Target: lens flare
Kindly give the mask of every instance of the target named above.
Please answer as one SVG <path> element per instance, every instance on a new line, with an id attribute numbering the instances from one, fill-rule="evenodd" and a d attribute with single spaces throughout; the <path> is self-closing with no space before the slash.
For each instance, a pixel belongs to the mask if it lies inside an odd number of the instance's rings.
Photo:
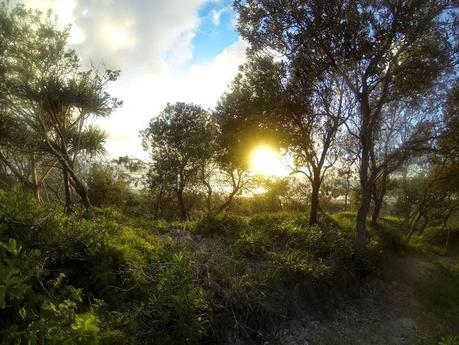
<path id="1" fill-rule="evenodd" d="M 251 158 L 251 168 L 254 173 L 267 176 L 287 176 L 287 170 L 283 163 L 280 161 L 278 153 L 268 146 L 259 146 L 252 151 Z"/>

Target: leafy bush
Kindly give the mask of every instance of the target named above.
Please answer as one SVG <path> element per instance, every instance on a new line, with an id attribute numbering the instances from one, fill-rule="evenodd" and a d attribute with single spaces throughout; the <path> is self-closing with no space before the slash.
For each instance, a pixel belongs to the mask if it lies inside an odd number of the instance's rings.
<path id="1" fill-rule="evenodd" d="M 140 333 L 147 339 L 152 339 L 154 343 L 165 344 L 200 344 L 208 331 L 210 310 L 205 291 L 195 285 L 191 277 L 189 264 L 183 256 L 172 255 L 167 262 L 157 263 L 153 269 L 155 276 L 151 293 L 143 305 L 140 317 Z"/>
<path id="2" fill-rule="evenodd" d="M 243 232 L 247 229 L 247 220 L 243 217 L 225 214 L 224 215 L 214 216 L 209 216 L 204 218 L 196 224 L 194 231 L 196 233 L 204 235 L 209 235 L 216 234 L 230 237 L 234 237 Z"/>
<path id="3" fill-rule="evenodd" d="M 206 334 L 209 321 L 205 316 L 209 315 L 206 295 L 203 290 L 194 284 L 189 265 L 185 259 L 174 255 L 158 237 L 144 231 L 117 223 L 110 217 L 115 212 L 97 211 L 92 215 L 67 216 L 57 211 L 46 210 L 31 199 L 0 192 L 0 274 L 0 331 L 6 344 L 21 339 L 25 342 L 55 344 L 129 344 L 144 320 L 149 320 L 148 332 L 157 344 L 199 343 Z M 11 239 L 12 234 L 17 234 L 16 240 Z"/>
<path id="4" fill-rule="evenodd" d="M 256 331 L 276 321 L 276 308 L 283 305 L 282 287 L 294 286 L 303 280 L 328 281 L 349 262 L 352 254 L 350 237 L 334 219 L 323 217 L 318 225 L 309 227 L 307 216 L 300 214 L 278 214 L 258 216 L 250 218 L 227 215 L 206 218 L 196 223 L 190 222 L 169 223 L 132 217 L 113 209 L 96 209 L 92 212 L 67 216 L 58 211 L 47 210 L 31 199 L 0 192 L 0 274 L 0 301 L 4 300 L 4 308 L 0 307 L 0 332 L 10 335 L 9 341 L 15 338 L 35 342 L 79 344 L 121 344 L 153 341 L 157 344 L 198 344 L 206 342 L 215 342 L 228 337 L 228 330 L 245 337 L 257 337 Z M 185 235 L 179 246 L 169 235 L 171 229 L 189 230 L 191 234 Z"/>
<path id="5" fill-rule="evenodd" d="M 378 237 L 379 237 L 381 250 L 388 249 L 398 253 L 405 251 L 407 247 L 406 242 L 404 238 L 403 228 L 401 223 L 396 223 L 392 221 L 388 221 L 384 218 L 385 222 L 377 225 L 374 230 Z"/>
<path id="6" fill-rule="evenodd" d="M 340 213 L 336 213 L 331 216 L 342 228 L 347 230 L 347 231 L 351 232 L 355 229 L 356 223 L 356 213 L 354 212 L 338 212 Z"/>
<path id="7" fill-rule="evenodd" d="M 40 263 L 44 259 L 39 251 L 26 252 L 14 239 L 10 239 L 8 243 L 0 242 L 0 316 L 0 334 L 3 340 L 2 344 L 15 344 L 19 343 L 38 344 L 46 343 L 51 344 L 98 344 L 102 341 L 111 342 L 112 333 L 108 330 L 104 333 L 100 327 L 100 320 L 97 314 L 97 304 L 90 305 L 83 312 L 83 291 L 64 284 L 65 275 L 61 273 L 54 279 L 47 278 L 48 274 L 42 271 Z"/>
<path id="8" fill-rule="evenodd" d="M 438 345 L 459 345 L 459 337 L 457 336 L 446 336 L 448 337 L 443 337 L 440 341 Z"/>
<path id="9" fill-rule="evenodd" d="M 336 223 L 328 219 L 322 219 L 320 225 L 308 226 L 307 216 L 299 215 L 276 214 L 253 217 L 249 222 L 249 227 L 234 243 L 232 247 L 234 257 L 254 258 L 261 260 L 267 260 L 272 263 L 272 270 L 266 273 L 273 280 L 280 282 L 297 281 L 301 276 L 324 277 L 330 278 L 337 266 L 350 260 L 352 253 L 351 241 L 345 236 L 342 230 Z"/>

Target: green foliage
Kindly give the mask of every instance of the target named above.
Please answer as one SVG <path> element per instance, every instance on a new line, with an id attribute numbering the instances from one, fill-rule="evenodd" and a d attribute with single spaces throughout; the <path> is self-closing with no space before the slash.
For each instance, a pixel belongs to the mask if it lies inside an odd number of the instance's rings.
<path id="1" fill-rule="evenodd" d="M 208 332 L 210 311 L 205 291 L 201 288 L 197 287 L 191 278 L 191 273 L 189 263 L 182 255 L 172 255 L 167 262 L 159 263 L 152 268 L 155 275 L 152 291 L 143 305 L 140 317 L 141 323 L 140 333 L 147 339 L 153 339 L 154 343 L 167 344 L 199 344 Z"/>
<path id="2" fill-rule="evenodd" d="M 246 230 L 248 226 L 248 222 L 246 218 L 227 214 L 216 216 L 209 216 L 204 218 L 197 223 L 194 232 L 205 235 L 213 235 L 211 234 L 221 235 L 233 238 Z"/>
<path id="3" fill-rule="evenodd" d="M 215 121 L 206 110 L 197 105 L 178 102 L 174 104 L 168 104 L 159 115 L 151 120 L 149 126 L 141 132 L 144 149 L 151 149 L 151 156 L 153 163 L 148 174 L 148 181 L 151 190 L 160 190 L 161 196 L 168 192 L 176 195 L 182 221 L 188 219 L 188 207 L 185 201 L 185 194 L 194 181 L 195 185 L 202 169 L 212 158 L 216 150 L 216 137 L 218 130 Z"/>
<path id="4" fill-rule="evenodd" d="M 459 261 L 457 262 L 452 265 L 451 266 L 450 271 L 453 276 L 459 281 Z"/>
<path id="5" fill-rule="evenodd" d="M 338 212 L 340 213 L 336 213 L 331 216 L 340 226 L 348 230 L 348 231 L 352 231 L 355 227 L 356 223 L 356 215 L 358 215 L 354 212 Z"/>
<path id="6" fill-rule="evenodd" d="M 249 221 L 249 227 L 234 243 L 233 252 L 236 257 L 249 257 L 272 261 L 276 271 L 271 273 L 273 278 L 287 279 L 300 276 L 313 276 L 317 277 L 333 275 L 333 269 L 336 269 L 336 265 L 344 263 L 351 258 L 352 248 L 350 240 L 346 238 L 341 228 L 331 221 L 323 218 L 319 225 L 309 227 L 307 217 L 301 215 L 293 216 L 282 214 L 255 216 Z"/>
<path id="7" fill-rule="evenodd" d="M 125 344 L 130 342 L 130 335 L 122 332 L 134 332 L 149 314 L 151 324 L 148 328 L 151 335 L 161 343 L 182 343 L 187 339 L 193 339 L 196 344 L 207 333 L 207 302 L 204 291 L 195 285 L 191 277 L 189 265 L 184 258 L 173 255 L 157 237 L 129 227 L 121 225 L 108 218 L 113 212 L 103 212 L 85 219 L 80 216 L 66 216 L 58 212 L 48 212 L 32 200 L 5 193 L 0 193 L 0 216 L 3 221 L 0 231 L 0 280 L 1 314 L 0 330 L 12 339 L 27 339 L 32 343 L 45 341 L 52 344 Z M 122 317 L 113 319 L 113 311 L 122 311 Z M 17 228 L 18 240 L 10 238 Z M 88 301 L 102 299 L 106 301 L 94 304 Z M 175 327 L 170 325 L 171 319 L 176 321 Z M 55 272 L 63 272 L 57 277 Z M 170 334 L 168 341 L 164 336 Z"/>
<path id="8" fill-rule="evenodd" d="M 119 71 L 108 70 L 100 71 L 96 68 L 83 70 L 76 52 L 67 46 L 70 28 L 59 28 L 50 11 L 47 15 L 26 8 L 22 5 L 10 6 L 3 2 L 0 6 L 0 34 L 3 48 L 0 47 L 0 68 L 2 75 L 0 82 L 3 132 L 0 141 L 1 149 L 6 146 L 11 150 L 13 156 L 22 155 L 34 173 L 21 174 L 14 159 L 4 157 L 2 150 L 2 159 L 25 187 L 33 189 L 38 199 L 38 191 L 51 168 L 59 165 L 63 173 L 62 177 L 65 187 L 67 212 L 71 213 L 70 192 L 71 187 L 78 194 L 87 210 L 91 206 L 85 185 L 76 167 L 80 155 L 84 153 L 90 156 L 104 152 L 103 144 L 106 138 L 106 133 L 87 121 L 91 117 L 106 117 L 122 103 L 108 93 L 108 84 L 116 80 L 119 75 Z M 30 182 L 29 175 L 35 176 Z"/>
<path id="9" fill-rule="evenodd" d="M 436 264 L 434 274 L 431 275 L 428 281 L 425 281 L 418 285 L 418 291 L 424 303 L 434 311 L 438 313 L 447 319 L 459 321 L 459 280 L 457 275 L 455 275 L 454 271 L 450 270 L 439 264 Z"/>
<path id="10" fill-rule="evenodd" d="M 383 250 L 391 250 L 398 253 L 405 251 L 407 247 L 406 241 L 404 237 L 405 235 L 405 228 L 400 219 L 396 218 L 386 218 L 377 225 L 376 225 L 374 230 L 379 237 L 380 245 L 379 247 Z"/>
<path id="11" fill-rule="evenodd" d="M 39 251 L 35 250 L 28 253 L 21 248 L 14 239 L 10 239 L 7 243 L 0 241 L 0 313 L 3 321 L 0 321 L 0 334 L 3 339 L 2 344 L 15 344 L 19 343 L 38 344 L 44 343 L 51 344 L 99 344 L 102 339 L 110 341 L 110 334 L 102 332 L 100 327 L 100 320 L 97 314 L 98 304 L 90 305 L 86 311 L 81 310 L 83 302 L 83 290 L 64 284 L 65 276 L 63 272 L 54 279 L 49 279 L 49 274 L 43 271 L 43 266 L 39 264 L 44 259 Z"/>
<path id="12" fill-rule="evenodd" d="M 447 337 L 443 337 L 438 344 L 439 345 L 459 345 L 459 336 L 445 336 Z"/>
<path id="13" fill-rule="evenodd" d="M 114 205 L 121 206 L 128 200 L 129 192 L 127 178 L 119 171 L 109 165 L 93 164 L 90 169 L 87 179 L 89 197 L 93 205 L 100 207 L 103 206 Z"/>

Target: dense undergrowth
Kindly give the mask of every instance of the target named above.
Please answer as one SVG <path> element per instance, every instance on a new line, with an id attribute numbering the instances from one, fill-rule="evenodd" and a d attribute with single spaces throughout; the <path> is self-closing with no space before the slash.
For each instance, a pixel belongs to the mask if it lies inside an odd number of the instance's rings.
<path id="1" fill-rule="evenodd" d="M 353 213 L 341 213 L 331 217 L 323 216 L 318 226 L 309 226 L 307 217 L 301 214 L 275 214 L 245 217 L 227 215 L 205 218 L 197 222 L 171 223 L 134 218 L 112 209 L 103 209 L 67 216 L 60 211 L 45 209 L 30 198 L 2 192 L 0 196 L 0 336 L 3 344 L 212 344 L 242 338 L 263 341 L 266 330 L 280 324 L 305 308 L 325 302 L 336 291 L 345 291 L 354 284 L 358 275 L 372 270 L 385 246 L 404 251 L 401 241 L 390 225 L 371 230 L 368 256 L 358 261 L 352 254 L 352 237 Z"/>
<path id="2" fill-rule="evenodd" d="M 6 193 L 0 193 L 0 331 L 4 344 L 27 342 L 31 344 L 116 344 L 139 343 L 172 344 L 217 343 L 231 336 L 244 337 L 260 337 L 260 330 L 283 317 L 277 308 L 285 303 L 283 289 L 307 280 L 319 284 L 327 284 L 351 262 L 351 240 L 336 222 L 324 218 L 320 226 L 309 227 L 305 217 L 284 215 L 261 216 L 249 218 L 230 216 L 207 218 L 195 223 L 138 222 L 112 210 L 96 210 L 91 214 L 83 213 L 67 216 L 58 211 L 48 211 L 29 198 Z M 184 239 L 179 245 L 179 237 Z"/>

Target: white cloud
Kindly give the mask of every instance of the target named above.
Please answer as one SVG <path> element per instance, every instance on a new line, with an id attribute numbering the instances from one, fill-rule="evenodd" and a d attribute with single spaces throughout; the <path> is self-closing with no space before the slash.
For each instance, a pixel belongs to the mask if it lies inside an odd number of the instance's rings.
<path id="1" fill-rule="evenodd" d="M 196 103 L 206 107 L 213 107 L 236 73 L 238 66 L 245 60 L 245 45 L 243 41 L 236 42 L 222 51 L 210 63 L 187 66 L 183 64 L 192 58 L 193 47 L 192 43 L 200 23 L 199 10 L 202 4 L 217 0 L 170 0 L 166 1 L 124 0 L 25 0 L 25 5 L 45 11 L 52 7 L 59 17 L 59 25 L 73 24 L 69 41 L 74 46 L 85 63 L 91 62 L 97 64 L 102 61 L 110 68 L 122 70 L 121 78 L 112 86 L 111 93 L 123 101 L 124 105 L 109 118 L 97 121 L 109 134 L 107 150 L 112 157 L 128 154 L 138 156 L 143 156 L 139 138 L 139 130 L 145 128 L 151 118 L 160 112 L 167 102 L 183 101 Z M 223 12 L 230 9 L 225 7 L 211 13 L 214 24 L 218 26 Z"/>
<path id="2" fill-rule="evenodd" d="M 142 152 L 139 137 L 139 130 L 144 129 L 147 125 L 150 119 L 158 114 L 168 102 L 172 103 L 179 101 L 192 102 L 207 108 L 211 108 L 215 106 L 219 98 L 233 79 L 238 70 L 238 66 L 245 61 L 246 42 L 240 40 L 225 49 L 208 64 L 195 64 L 182 74 L 174 77 L 166 69 L 159 74 L 155 73 L 143 74 L 131 79 L 126 85 L 118 85 L 112 90 L 113 94 L 122 93 L 125 105 L 108 119 L 104 119 L 100 123 L 110 134 L 107 148 L 110 155 L 114 157 L 127 154 L 139 157 L 146 158 L 146 153 Z"/>
<path id="3" fill-rule="evenodd" d="M 215 26 L 219 26 L 220 22 L 221 16 L 227 9 L 228 8 L 222 8 L 220 9 L 214 9 L 211 11 L 211 15 L 212 21 Z"/>
<path id="4" fill-rule="evenodd" d="M 180 65 L 184 63 L 192 58 L 192 51 L 193 47 L 192 45 L 192 41 L 195 36 L 195 32 L 193 30 L 189 30 L 180 34 L 175 40 L 172 45 L 172 47 L 168 49 L 167 59 L 170 65 Z"/>

